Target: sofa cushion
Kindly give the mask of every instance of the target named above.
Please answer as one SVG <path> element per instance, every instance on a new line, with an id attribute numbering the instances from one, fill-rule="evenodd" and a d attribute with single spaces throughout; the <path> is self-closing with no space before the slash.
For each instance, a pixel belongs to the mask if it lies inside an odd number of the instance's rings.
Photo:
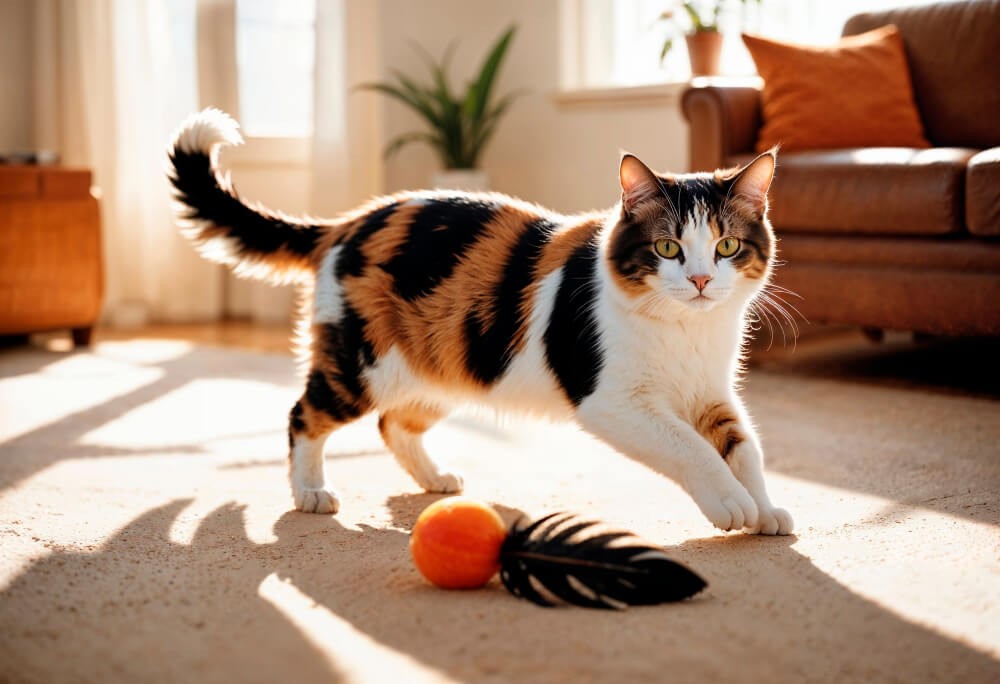
<path id="1" fill-rule="evenodd" d="M 787 151 L 872 146 L 929 147 L 915 102 L 903 43 L 896 26 L 885 27 L 843 39 L 835 46 L 809 46 L 786 43 L 744 34 L 743 39 L 764 82 L 762 95 L 763 123 L 755 149 L 760 153 L 778 144 Z"/>
<path id="2" fill-rule="evenodd" d="M 787 234 L 779 242 L 779 256 L 785 263 L 775 270 L 776 284 L 796 292 L 801 298 L 788 299 L 810 323 L 845 324 L 953 335 L 999 335 L 1000 329 L 997 303 L 1000 296 L 1000 242 L 975 239 L 907 238 L 852 236 L 818 236 Z"/>
<path id="3" fill-rule="evenodd" d="M 904 240 L 894 237 L 860 236 L 841 236 L 837 237 L 793 234 L 782 238 L 779 243 L 779 258 L 790 264 L 819 263 L 827 265 L 857 266 L 868 265 L 927 271 L 933 270 L 969 273 L 1000 273 L 1000 243 L 970 239 L 948 240 L 932 237 L 915 237 Z"/>
<path id="4" fill-rule="evenodd" d="M 925 235 L 964 232 L 965 181 L 966 163 L 977 151 L 963 148 L 859 148 L 829 151 L 779 153 L 777 170 L 770 192 L 770 218 L 775 227 L 783 231 L 822 233 L 890 234 Z M 740 164 L 750 160 L 751 156 L 744 155 L 730 159 L 731 163 Z"/>
<path id="5" fill-rule="evenodd" d="M 1000 145 L 1000 70 L 997 66 L 997 38 L 1000 33 L 1000 0 L 977 0 L 961 2 L 946 2 L 856 15 L 846 22 L 843 35 L 852 35 L 891 23 L 901 30 L 911 73 L 915 97 L 927 135 L 932 144 L 940 146 L 973 147 L 983 149 Z"/>
<path id="6" fill-rule="evenodd" d="M 990 236 L 1000 235 L 1000 147 L 994 147 L 973 156 L 968 163 L 966 198 L 966 222 L 970 232 L 977 235 Z"/>

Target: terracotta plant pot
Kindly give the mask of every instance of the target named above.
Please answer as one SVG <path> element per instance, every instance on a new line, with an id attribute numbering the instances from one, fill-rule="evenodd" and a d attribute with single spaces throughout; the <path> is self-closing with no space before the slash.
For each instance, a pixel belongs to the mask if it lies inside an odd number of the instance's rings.
<path id="1" fill-rule="evenodd" d="M 709 76 L 718 75 L 723 38 L 722 34 L 716 31 L 703 31 L 687 35 L 686 39 L 692 76 Z"/>

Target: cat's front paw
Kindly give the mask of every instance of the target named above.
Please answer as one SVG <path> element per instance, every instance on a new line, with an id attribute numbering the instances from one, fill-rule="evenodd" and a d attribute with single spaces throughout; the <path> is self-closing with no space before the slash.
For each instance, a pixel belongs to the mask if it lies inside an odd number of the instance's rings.
<path id="1" fill-rule="evenodd" d="M 296 509 L 305 513 L 336 514 L 339 509 L 340 503 L 336 494 L 330 491 L 319 488 L 300 488 L 295 490 L 293 495 Z"/>
<path id="2" fill-rule="evenodd" d="M 437 474 L 432 477 L 426 478 L 420 482 L 421 486 L 429 493 L 462 493 L 464 486 L 464 480 L 460 474 L 452 472 L 442 472 Z"/>
<path id="3" fill-rule="evenodd" d="M 714 526 L 724 531 L 739 530 L 747 527 L 752 528 L 758 526 L 758 508 L 754 500 L 742 486 L 737 486 L 721 491 L 709 490 L 705 491 L 693 490 L 692 495 L 697 505 Z"/>
<path id="4" fill-rule="evenodd" d="M 792 533 L 794 529 L 794 523 L 792 517 L 786 510 L 779 508 L 764 508 L 759 508 L 758 523 L 753 526 L 747 525 L 744 530 L 750 534 L 773 535 L 787 535 Z"/>

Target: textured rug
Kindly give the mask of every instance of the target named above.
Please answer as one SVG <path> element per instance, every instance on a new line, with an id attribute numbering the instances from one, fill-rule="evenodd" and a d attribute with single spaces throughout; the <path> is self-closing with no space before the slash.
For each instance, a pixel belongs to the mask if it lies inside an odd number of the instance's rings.
<path id="1" fill-rule="evenodd" d="M 879 373 L 852 375 L 825 362 L 763 364 L 748 376 L 746 394 L 764 439 L 772 497 L 796 517 L 797 537 L 763 538 L 716 532 L 679 488 L 568 426 L 496 421 L 462 413 L 429 433 L 429 447 L 464 472 L 469 495 L 495 503 L 506 519 L 564 509 L 590 514 L 658 541 L 710 581 L 708 591 L 684 604 L 615 612 L 539 608 L 506 594 L 497 580 L 481 591 L 445 592 L 428 587 L 409 563 L 408 532 L 420 510 L 438 497 L 420 493 L 384 449 L 371 418 L 346 428 L 329 441 L 328 470 L 343 499 L 338 517 L 292 513 L 285 478 L 285 415 L 301 390 L 291 358 L 167 341 L 105 342 L 90 352 L 56 353 L 27 348 L 0 352 L 0 682 L 493 682 L 754 681 L 781 682 L 998 682 L 1000 673 L 1000 401 L 988 391 L 948 391 L 946 382 L 899 383 Z"/>

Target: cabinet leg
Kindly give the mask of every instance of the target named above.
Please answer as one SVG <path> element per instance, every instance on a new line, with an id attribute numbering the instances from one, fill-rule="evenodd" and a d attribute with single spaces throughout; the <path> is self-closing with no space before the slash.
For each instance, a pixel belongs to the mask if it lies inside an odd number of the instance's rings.
<path id="1" fill-rule="evenodd" d="M 71 334 L 74 345 L 74 347 L 89 347 L 91 343 L 93 327 L 89 326 L 87 327 L 80 327 L 71 329 Z"/>

